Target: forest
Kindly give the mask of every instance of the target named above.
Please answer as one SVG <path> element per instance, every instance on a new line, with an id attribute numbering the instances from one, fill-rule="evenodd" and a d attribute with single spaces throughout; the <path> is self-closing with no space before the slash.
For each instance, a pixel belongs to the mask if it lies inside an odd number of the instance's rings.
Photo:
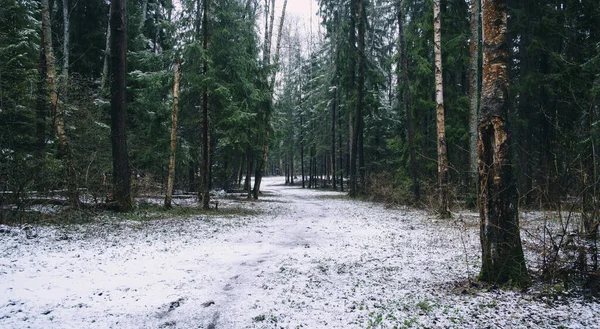
<path id="1" fill-rule="evenodd" d="M 600 117 L 600 6 L 596 0 L 35 0 L 0 0 L 0 238 L 6 246 L 56 233 L 57 241 L 86 240 L 88 229 L 120 237 L 126 222 L 138 222 L 159 240 L 188 233 L 202 241 L 215 236 L 196 232 L 189 218 L 206 218 L 198 230 L 233 230 L 232 238 L 248 225 L 263 236 L 262 222 L 242 224 L 244 218 L 271 216 L 286 223 L 285 212 L 318 218 L 304 198 L 316 198 L 319 209 L 355 210 L 383 227 L 396 228 L 403 237 L 416 227 L 415 237 L 426 239 L 431 224 L 452 236 L 453 273 L 456 289 L 493 291 L 500 285 L 519 291 L 536 290 L 535 296 L 565 296 L 572 299 L 569 309 L 599 310 L 598 227 L 600 223 Z M 425 316 L 434 314 L 436 295 L 415 301 L 416 311 L 425 314 L 422 320 L 392 311 L 371 311 L 403 306 L 381 303 L 354 324 L 358 328 L 422 326 L 426 327 L 481 326 L 491 322 L 471 323 L 468 316 L 440 324 Z M 267 323 L 298 324 L 288 313 L 227 316 L 222 309 L 202 317 L 206 327 L 268 327 Z M 396 212 L 377 215 L 385 218 L 403 216 L 422 224 L 389 223 L 363 209 L 366 204 Z M 504 327 L 542 322 L 541 328 L 573 323 L 559 317 L 553 323 L 534 318 L 495 325 Z M 210 308 L 196 305 L 188 296 L 167 305 L 161 320 L 181 305 Z M 310 22 L 288 10 L 301 2 L 312 10 Z M 575 327 L 600 325 L 597 316 L 581 316 Z M 308 249 L 314 236 L 299 235 L 287 237 Z M 0 265 L 0 278 L 11 257 L 28 252 L 6 252 Z M 319 274 L 335 267 L 340 275 L 341 260 L 319 267 Z M 331 227 L 313 222 L 310 227 L 324 234 Z M 0 324 L 15 314 L 0 312 Z M 192 322 L 174 322 L 171 327 L 188 327 Z M 237 321 L 236 316 L 251 319 L 252 326 Z M 223 218 L 241 218 L 241 223 L 225 223 Z M 132 328 L 156 324 L 133 321 Z M 156 224 L 170 218 L 179 224 Z M 51 250 L 55 242 L 39 242 Z M 367 223 L 348 221 L 366 229 Z M 308 328 L 327 324 L 308 322 Z M 344 327 L 332 317 L 329 323 Z M 104 225 L 120 228 L 104 231 Z"/>

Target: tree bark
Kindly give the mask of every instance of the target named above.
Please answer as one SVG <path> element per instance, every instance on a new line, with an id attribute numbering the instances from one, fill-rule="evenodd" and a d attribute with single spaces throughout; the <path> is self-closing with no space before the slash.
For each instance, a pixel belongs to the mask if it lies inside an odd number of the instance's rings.
<path id="1" fill-rule="evenodd" d="M 109 11 L 106 36 L 105 50 L 102 75 L 100 87 L 101 91 L 105 89 L 108 78 L 109 72 L 109 61 L 111 57 L 111 35 L 112 31 L 111 24 L 111 16 L 113 5 L 112 0 L 109 5 Z"/>
<path id="2" fill-rule="evenodd" d="M 69 7 L 69 0 L 62 0 L 63 24 L 63 61 L 62 74 L 66 86 L 66 80 L 68 79 L 69 71 L 69 54 L 70 30 Z"/>
<path id="3" fill-rule="evenodd" d="M 349 194 L 352 198 L 357 196 L 358 183 L 357 180 L 357 166 L 358 146 L 359 136 L 361 132 L 363 99 L 364 97 L 363 91 L 364 87 L 364 69 L 365 26 L 363 15 L 363 0 L 357 0 L 357 14 L 358 36 L 358 47 L 357 51 L 358 55 L 358 68 L 356 92 L 357 92 L 355 107 L 354 119 L 352 133 L 352 137 L 350 153 L 350 179 Z"/>
<path id="4" fill-rule="evenodd" d="M 481 26 L 480 21 L 480 12 L 481 0 L 471 0 L 470 32 L 470 49 L 469 86 L 470 109 L 469 124 L 469 139 L 470 137 L 469 148 L 470 166 L 472 191 L 477 191 L 477 119 L 479 103 L 479 55 L 480 33 Z"/>
<path id="5" fill-rule="evenodd" d="M 336 154 L 336 121 L 337 99 L 337 82 L 338 78 L 337 71 L 337 62 L 336 67 L 334 75 L 333 84 L 333 96 L 331 108 L 331 159 L 332 181 L 332 187 L 335 191 L 337 189 L 336 178 L 336 158 L 335 160 Z M 337 48 L 336 51 L 337 54 Z"/>
<path id="6" fill-rule="evenodd" d="M 300 115 L 300 150 L 301 156 L 300 154 L 301 162 L 301 166 L 302 184 L 302 188 L 305 188 L 305 175 L 304 154 L 304 143 L 303 130 L 304 132 L 303 123 L 303 117 L 304 116 Z"/>
<path id="7" fill-rule="evenodd" d="M 133 207 L 133 201 L 131 193 L 130 171 L 128 160 L 126 128 L 126 86 L 127 66 L 126 68 L 127 54 L 126 15 L 126 0 L 112 0 L 111 9 L 111 81 L 111 138 L 113 162 L 113 196 L 118 205 L 118 211 L 130 211 Z"/>
<path id="8" fill-rule="evenodd" d="M 433 8 L 434 14 L 434 41 L 435 63 L 436 106 L 437 136 L 438 160 L 438 182 L 440 197 L 439 214 L 440 218 L 450 218 L 448 194 L 448 171 L 447 148 L 445 136 L 444 98 L 443 97 L 443 74 L 442 65 L 441 42 L 441 19 L 440 0 L 434 0 L 434 4 Z"/>
<path id="9" fill-rule="evenodd" d="M 401 79 L 404 86 L 404 100 L 406 111 L 409 153 L 412 184 L 413 197 L 415 204 L 419 201 L 420 195 L 419 174 L 415 151 L 414 138 L 414 125 L 411 94 L 408 71 L 408 57 L 404 29 L 404 15 L 402 11 L 402 1 L 399 0 L 397 4 L 397 13 L 399 33 L 399 47 L 398 52 L 401 54 L 399 68 L 400 66 L 402 71 L 398 78 L 398 86 Z"/>
<path id="10" fill-rule="evenodd" d="M 209 191 L 210 183 L 209 175 L 210 171 L 210 140 L 208 98 L 208 86 L 205 84 L 202 97 L 201 116 L 201 126 L 202 153 L 201 160 L 201 185 L 200 192 L 202 196 L 202 205 L 203 209 L 208 210 L 210 207 L 210 195 Z M 208 11 L 210 0 L 204 0 L 203 9 L 203 21 L 202 25 L 203 33 L 203 48 L 206 53 L 208 51 L 209 43 Z M 209 71 L 208 59 L 204 59 L 203 68 L 203 73 L 205 77 L 208 75 Z"/>
<path id="11" fill-rule="evenodd" d="M 507 128 L 507 119 L 509 103 L 508 93 L 509 77 L 508 67 L 509 59 L 509 49 L 506 38 L 507 10 L 505 0 L 485 0 L 482 5 L 483 21 L 483 72 L 481 107 L 479 112 L 478 135 L 478 162 L 480 209 L 480 237 L 482 249 L 482 266 L 479 278 L 483 281 L 499 284 L 508 284 L 523 287 L 530 283 L 522 250 L 518 214 L 517 192 L 512 171 L 510 152 L 510 135 Z"/>
<path id="12" fill-rule="evenodd" d="M 40 35 L 41 45 L 39 53 L 38 76 L 38 93 L 36 101 L 36 151 L 38 160 L 43 160 L 46 143 L 46 123 L 48 112 L 48 100 L 47 77 L 47 65 L 44 47 L 44 38 L 43 27 L 40 31 Z"/>
<path id="13" fill-rule="evenodd" d="M 252 169 L 253 157 L 252 152 L 253 154 L 252 148 L 249 144 L 247 147 L 245 156 L 246 160 L 246 173 L 244 183 L 244 191 L 248 191 L 247 192 L 251 190 L 251 183 Z"/>
<path id="14" fill-rule="evenodd" d="M 344 171 L 343 164 L 344 160 L 343 151 L 342 130 L 342 122 L 341 115 L 342 114 L 338 115 L 338 135 L 339 167 L 340 191 L 344 192 Z"/>
<path id="15" fill-rule="evenodd" d="M 173 94 L 172 117 L 170 141 L 170 149 L 169 164 L 167 184 L 167 190 L 165 198 L 165 208 L 171 208 L 172 196 L 174 184 L 175 166 L 177 144 L 178 118 L 179 89 L 180 78 L 179 61 L 176 61 L 174 65 L 174 75 Z"/>

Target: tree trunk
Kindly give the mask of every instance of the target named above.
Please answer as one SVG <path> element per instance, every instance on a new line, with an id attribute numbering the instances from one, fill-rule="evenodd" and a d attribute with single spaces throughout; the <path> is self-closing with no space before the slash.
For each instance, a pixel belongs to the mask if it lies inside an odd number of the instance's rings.
<path id="1" fill-rule="evenodd" d="M 252 196 L 252 183 L 251 185 L 253 166 L 254 163 L 253 158 L 254 158 L 253 154 L 253 150 L 251 146 L 247 146 L 247 161 L 246 172 L 245 185 L 244 190 L 247 191 L 247 197 L 249 200 Z"/>
<path id="2" fill-rule="evenodd" d="M 509 48 L 505 37 L 507 18 L 507 8 L 504 0 L 485 0 L 482 5 L 483 21 L 483 71 L 482 94 L 478 128 L 478 162 L 480 209 L 480 237 L 482 249 L 482 266 L 479 278 L 483 281 L 499 284 L 508 283 L 515 286 L 524 287 L 530 282 L 526 267 L 521 244 L 518 211 L 517 193 L 512 170 L 510 152 L 510 135 L 507 129 L 507 119 L 509 103 L 508 93 L 509 77 L 508 67 L 509 59 Z"/>
<path id="3" fill-rule="evenodd" d="M 111 35 L 112 31 L 111 24 L 111 16 L 113 5 L 112 0 L 109 5 L 109 17 L 107 25 L 106 37 L 105 50 L 102 75 L 100 87 L 102 91 L 106 86 L 107 81 L 109 73 L 109 60 L 111 56 Z"/>
<path id="4" fill-rule="evenodd" d="M 469 133 L 470 141 L 469 146 L 470 166 L 472 191 L 477 191 L 477 119 L 479 103 L 479 55 L 480 33 L 481 26 L 480 21 L 480 12 L 481 0 L 471 0 L 471 6 L 470 29 L 470 58 L 469 79 L 470 85 L 469 91 L 470 105 L 469 128 Z"/>
<path id="5" fill-rule="evenodd" d="M 59 105 L 58 98 L 58 93 L 56 81 L 56 75 L 52 45 L 52 37 L 50 13 L 50 8 L 48 0 L 42 0 L 42 31 L 43 37 L 42 41 L 45 54 L 47 79 L 47 85 L 50 93 L 50 97 L 53 120 L 59 142 L 59 153 L 65 168 L 65 174 L 67 182 L 67 196 L 71 206 L 76 207 L 80 204 L 77 190 L 77 180 L 76 173 L 72 159 L 65 129 L 64 116 L 64 112 Z"/>
<path id="6" fill-rule="evenodd" d="M 336 33 L 335 52 L 335 64 L 334 76 L 332 82 L 332 95 L 333 97 L 331 107 L 331 159 L 332 181 L 332 187 L 335 191 L 337 189 L 336 178 L 336 162 L 335 158 L 336 154 L 336 119 L 338 87 L 338 72 L 339 50 L 339 46 L 337 40 L 338 37 Z"/>
<path id="7" fill-rule="evenodd" d="M 359 131 L 358 136 L 358 171 L 359 183 L 357 186 L 357 192 L 364 192 L 366 187 L 365 168 L 364 144 L 364 119 L 361 112 Z M 364 96 L 363 97 L 364 100 Z"/>
<path id="8" fill-rule="evenodd" d="M 357 170 L 358 142 L 361 131 L 362 111 L 364 80 L 364 69 L 365 25 L 363 15 L 363 0 L 357 0 L 358 50 L 358 65 L 357 84 L 356 88 L 357 94 L 356 98 L 355 109 L 350 152 L 350 178 L 349 195 L 352 197 L 356 197 L 358 184 L 357 179 Z"/>
<path id="9" fill-rule="evenodd" d="M 145 23 L 147 19 L 147 12 L 148 0 L 143 0 L 141 3 L 141 16 L 138 28 L 138 32 L 139 34 L 143 34 Z"/>
<path id="10" fill-rule="evenodd" d="M 201 116 L 201 135 L 202 145 L 201 168 L 201 185 L 200 192 L 202 196 L 202 205 L 203 209 L 208 210 L 210 207 L 210 195 L 209 190 L 210 182 L 209 178 L 210 166 L 210 146 L 209 125 L 208 92 L 208 86 L 205 84 L 202 97 Z M 203 33 L 203 48 L 206 54 L 209 46 L 208 21 L 208 16 L 209 0 L 204 0 L 203 13 L 203 21 L 202 25 Z M 204 59 L 203 68 L 203 73 L 205 77 L 208 75 L 209 71 L 208 59 Z"/>
<path id="11" fill-rule="evenodd" d="M 62 0 L 63 24 L 63 63 L 62 74 L 64 81 L 65 85 L 66 85 L 69 73 L 69 46 L 70 36 L 69 38 L 70 30 L 69 7 L 69 0 Z"/>
<path id="12" fill-rule="evenodd" d="M 436 107 L 437 135 L 438 161 L 438 182 L 440 197 L 439 214 L 440 218 L 450 218 L 448 195 L 448 171 L 447 148 L 445 137 L 445 126 L 444 109 L 443 86 L 442 56 L 441 51 L 441 35 L 440 0 L 434 0 L 434 4 L 433 8 L 434 14 L 434 40 L 435 62 Z"/>
<path id="13" fill-rule="evenodd" d="M 127 70 L 126 66 L 127 58 L 126 11 L 126 0 L 112 0 L 111 9 L 111 78 L 112 82 L 111 87 L 111 138 L 113 162 L 113 176 L 114 188 L 113 195 L 114 199 L 118 204 L 118 211 L 130 211 L 133 207 L 133 201 L 131 193 L 131 187 L 127 148 L 126 125 L 126 82 Z"/>
<path id="14" fill-rule="evenodd" d="M 411 97 L 408 70 L 408 57 L 404 29 L 404 15 L 402 11 L 402 5 L 400 0 L 397 2 L 397 10 L 399 34 L 399 53 L 401 54 L 399 68 L 400 66 L 402 71 L 398 78 L 398 85 L 400 85 L 400 80 L 401 78 L 404 86 L 405 98 L 404 100 L 406 109 L 408 141 L 409 147 L 410 168 L 411 172 L 413 196 L 415 204 L 419 201 L 420 197 L 419 174 L 415 153 L 414 136 L 414 124 L 412 106 L 412 101 Z"/>
<path id="15" fill-rule="evenodd" d="M 266 54 L 268 56 L 270 56 L 272 38 L 275 14 L 275 0 L 271 0 L 271 3 L 269 8 L 269 12 L 270 16 L 269 23 L 268 37 L 265 40 L 265 49 L 267 49 Z M 269 61 L 269 59 L 266 60 Z"/>
<path id="16" fill-rule="evenodd" d="M 38 93 L 36 101 L 36 151 L 38 160 L 43 161 L 46 142 L 46 123 L 48 112 L 48 100 L 47 77 L 47 66 L 46 57 L 44 49 L 44 38 L 43 29 L 40 29 L 40 35 L 41 45 L 39 54 L 38 75 Z"/>
<path id="17" fill-rule="evenodd" d="M 343 151 L 342 130 L 342 122 L 341 115 L 342 114 L 338 115 L 338 135 L 339 167 L 340 191 L 344 192 L 344 168 L 343 164 L 344 160 Z"/>
<path id="18" fill-rule="evenodd" d="M 165 200 L 165 208 L 171 208 L 172 195 L 173 191 L 175 170 L 175 160 L 177 145 L 177 132 L 178 128 L 177 124 L 178 118 L 179 89 L 180 76 L 179 65 L 179 61 L 176 61 L 174 65 L 174 75 L 173 94 L 172 117 L 171 131 L 170 142 L 170 149 L 169 164 L 167 184 L 167 190 Z"/>
<path id="19" fill-rule="evenodd" d="M 302 184 L 302 188 L 305 188 L 305 174 L 304 155 L 304 148 L 303 127 L 303 118 L 301 114 L 300 116 L 300 153 L 301 166 Z"/>

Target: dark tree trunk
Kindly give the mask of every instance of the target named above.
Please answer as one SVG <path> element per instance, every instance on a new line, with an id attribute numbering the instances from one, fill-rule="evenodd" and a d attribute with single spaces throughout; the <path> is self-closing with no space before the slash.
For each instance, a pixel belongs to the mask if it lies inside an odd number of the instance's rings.
<path id="1" fill-rule="evenodd" d="M 401 5 L 401 1 L 398 1 L 397 5 L 397 9 L 399 36 L 400 66 L 402 70 L 401 77 L 405 93 L 404 101 L 406 108 L 408 141 L 409 147 L 410 168 L 411 172 L 413 195 L 415 204 L 419 201 L 420 197 L 419 174 L 415 151 L 414 138 L 414 124 L 412 107 L 410 89 L 408 70 L 408 60 L 407 49 L 405 40 L 404 25 L 404 16 Z M 400 75 L 398 78 L 398 85 L 400 85 Z"/>
<path id="2" fill-rule="evenodd" d="M 483 1 L 483 73 L 482 94 L 478 128 L 478 161 L 480 208 L 480 237 L 482 249 L 482 267 L 479 278 L 483 281 L 499 284 L 509 284 L 522 287 L 528 285 L 529 281 L 521 243 L 518 213 L 517 191 L 512 171 L 510 152 L 510 135 L 507 128 L 507 118 L 509 102 L 508 93 L 509 77 L 508 73 L 509 49 L 505 35 L 506 31 L 507 15 L 506 4 L 504 0 Z"/>
<path id="3" fill-rule="evenodd" d="M 36 101 L 36 148 L 37 158 L 42 161 L 44 155 L 46 140 L 46 124 L 48 113 L 48 93 L 46 77 L 47 79 L 47 69 L 46 58 L 43 43 L 43 31 L 40 29 L 40 39 L 42 40 L 40 50 L 38 69 L 38 93 Z"/>
<path id="4" fill-rule="evenodd" d="M 358 50 L 357 48 L 358 56 L 358 68 L 356 92 L 356 100 L 350 152 L 350 179 L 349 194 L 352 198 L 357 196 L 358 183 L 357 170 L 357 160 L 359 148 L 359 135 L 361 134 L 362 116 L 362 110 L 364 94 L 363 95 L 364 83 L 364 73 L 365 67 L 364 63 L 365 31 L 365 25 L 363 15 L 363 0 L 357 0 Z"/>
<path id="5" fill-rule="evenodd" d="M 130 211 L 133 207 L 133 199 L 131 193 L 130 173 L 128 159 L 126 129 L 125 125 L 126 119 L 126 82 L 127 70 L 126 66 L 127 56 L 126 11 L 126 0 L 112 0 L 111 13 L 111 33 L 112 37 L 111 44 L 111 74 L 112 78 L 111 91 L 111 137 L 113 161 L 113 174 L 114 188 L 113 195 L 114 199 L 118 204 L 119 211 Z"/>
<path id="6" fill-rule="evenodd" d="M 336 147 L 336 121 L 337 99 L 337 86 L 338 82 L 337 65 L 337 60 L 336 63 L 336 67 L 332 84 L 333 93 L 333 97 L 331 107 L 331 159 L 332 159 L 331 163 L 332 177 L 332 187 L 335 191 L 337 189 L 336 178 L 336 165 L 335 161 Z M 336 58 L 338 58 L 337 54 L 338 50 L 336 44 Z"/>
<path id="7" fill-rule="evenodd" d="M 201 187 L 199 191 L 202 197 L 202 208 L 206 210 L 210 208 L 210 156 L 210 137 L 208 99 L 208 86 L 205 84 L 202 97 L 201 116 L 202 151 L 201 160 Z M 208 13 L 209 5 L 209 0 L 204 0 L 203 9 L 203 20 L 202 24 L 203 42 L 203 48 L 206 53 L 208 51 L 209 43 Z M 205 59 L 203 65 L 203 73 L 205 77 L 208 75 L 209 71 L 208 59 Z"/>
<path id="8" fill-rule="evenodd" d="M 343 156 L 342 127 L 342 122 L 341 115 L 338 115 L 338 135 L 339 167 L 340 189 L 343 193 L 344 189 L 344 181 L 343 183 L 344 175 L 344 170 L 343 166 L 344 160 Z"/>
<path id="9" fill-rule="evenodd" d="M 246 174 L 244 190 L 247 191 L 248 200 L 252 197 L 252 185 L 251 185 L 253 166 L 254 163 L 253 158 L 253 150 L 251 146 L 247 146 L 247 157 Z"/>
<path id="10" fill-rule="evenodd" d="M 300 154 L 301 160 L 301 166 L 302 184 L 302 188 L 305 188 L 305 174 L 304 155 L 304 149 L 303 130 L 303 118 L 301 114 L 300 116 L 300 130 L 301 128 L 300 134 L 300 138 L 301 156 Z"/>

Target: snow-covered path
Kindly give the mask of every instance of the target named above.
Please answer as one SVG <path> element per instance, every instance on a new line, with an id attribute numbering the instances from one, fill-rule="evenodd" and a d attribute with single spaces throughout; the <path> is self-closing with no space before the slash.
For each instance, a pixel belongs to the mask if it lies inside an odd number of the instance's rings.
<path id="1" fill-rule="evenodd" d="M 39 228 L 37 238 L 27 240 L 22 232 L 5 228 L 0 237 L 0 327 L 6 328 L 379 328 L 425 327 L 430 328 L 496 327 L 501 328 L 534 327 L 545 328 L 563 326 L 577 328 L 600 327 L 598 303 L 571 300 L 553 302 L 518 292 L 494 290 L 488 292 L 456 286 L 457 282 L 475 274 L 478 266 L 478 247 L 477 228 L 473 226 L 462 232 L 455 223 L 431 220 L 424 212 L 405 209 L 384 209 L 381 204 L 348 200 L 339 193 L 282 187 L 282 177 L 264 179 L 265 195 L 260 202 L 228 201 L 229 206 L 241 205 L 259 211 L 257 216 L 209 217 L 143 222 L 110 222 L 64 228 Z"/>

